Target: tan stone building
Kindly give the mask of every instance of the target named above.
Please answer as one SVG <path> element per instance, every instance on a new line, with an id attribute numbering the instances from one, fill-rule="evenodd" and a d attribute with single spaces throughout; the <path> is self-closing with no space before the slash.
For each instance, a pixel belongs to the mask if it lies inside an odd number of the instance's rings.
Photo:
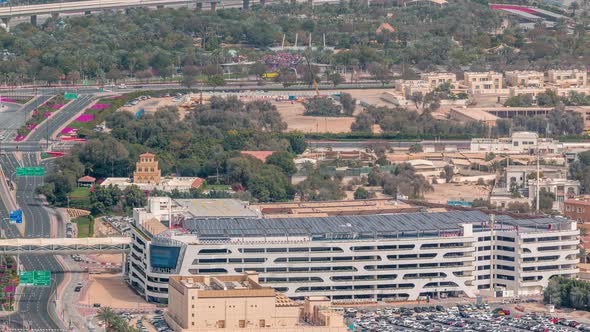
<path id="1" fill-rule="evenodd" d="M 263 331 L 340 332 L 347 331 L 342 315 L 326 308 L 331 304 L 326 298 L 318 297 L 308 298 L 303 306 L 291 300 L 284 295 L 276 292 L 273 288 L 260 286 L 257 274 L 247 272 L 242 275 L 231 275 L 209 276 L 200 275 L 190 276 L 173 276 L 169 278 L 168 303 L 168 311 L 165 318 L 168 323 L 176 332 L 251 331 Z"/>
<path id="2" fill-rule="evenodd" d="M 506 81 L 507 85 L 514 87 L 519 87 L 526 88 L 530 87 L 537 88 L 544 86 L 544 73 L 536 71 L 507 71 L 505 73 Z"/>
<path id="3" fill-rule="evenodd" d="M 415 94 L 420 93 L 424 95 L 428 93 L 433 91 L 433 87 L 427 82 L 422 80 L 397 80 L 394 82 L 395 90 L 405 97 L 405 98 L 409 98 Z"/>
<path id="4" fill-rule="evenodd" d="M 474 91 L 487 91 L 498 90 L 503 88 L 503 75 L 500 73 L 491 71 L 487 72 L 464 72 L 464 84 L 470 89 Z"/>
<path id="5" fill-rule="evenodd" d="M 136 164 L 136 169 L 133 175 L 133 182 L 138 183 L 159 184 L 161 181 L 161 171 L 158 167 L 158 162 L 155 155 L 150 153 L 145 153 L 139 156 L 139 160 Z"/>
<path id="6" fill-rule="evenodd" d="M 429 72 L 427 73 L 422 73 L 420 76 L 421 80 L 428 82 L 431 87 L 436 88 L 444 83 L 451 83 L 451 84 L 456 82 L 456 74 L 447 72 Z"/>
<path id="7" fill-rule="evenodd" d="M 547 73 L 547 81 L 562 88 L 573 87 L 573 86 L 584 87 L 587 85 L 587 72 L 582 70 L 574 69 L 569 70 L 549 70 Z"/>

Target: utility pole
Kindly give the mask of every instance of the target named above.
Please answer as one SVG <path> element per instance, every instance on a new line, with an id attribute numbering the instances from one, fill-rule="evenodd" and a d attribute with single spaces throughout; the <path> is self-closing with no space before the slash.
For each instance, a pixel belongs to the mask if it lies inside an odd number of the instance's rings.
<path id="1" fill-rule="evenodd" d="M 536 174 L 536 212 L 539 213 L 540 205 L 540 201 L 539 197 L 540 191 L 539 186 L 540 188 L 540 165 L 539 161 L 540 157 L 539 146 L 539 139 L 537 136 L 537 158 L 536 167 L 537 165 Z"/>

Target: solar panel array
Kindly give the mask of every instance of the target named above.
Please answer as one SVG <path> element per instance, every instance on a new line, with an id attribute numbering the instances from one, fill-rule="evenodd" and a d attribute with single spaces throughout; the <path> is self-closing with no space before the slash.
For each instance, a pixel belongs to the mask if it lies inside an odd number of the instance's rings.
<path id="1" fill-rule="evenodd" d="M 294 236 L 339 237 L 387 237 L 403 235 L 462 231 L 461 224 L 468 223 L 477 224 L 488 223 L 489 215 L 479 211 L 451 211 L 449 212 L 425 213 L 415 213 L 380 215 L 291 218 L 259 219 L 235 218 L 203 219 L 198 218 L 185 220 L 182 227 L 202 238 L 239 237 L 271 237 Z M 532 227 L 545 226 L 550 223 L 561 223 L 559 219 L 548 218 L 530 219 L 517 219 L 504 215 L 496 216 L 496 222 L 519 227 Z"/>

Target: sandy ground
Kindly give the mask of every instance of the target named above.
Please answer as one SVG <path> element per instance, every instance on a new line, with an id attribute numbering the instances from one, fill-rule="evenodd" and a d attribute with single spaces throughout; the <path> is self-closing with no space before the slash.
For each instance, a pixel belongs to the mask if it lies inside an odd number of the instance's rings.
<path id="1" fill-rule="evenodd" d="M 102 218 L 96 218 L 94 224 L 94 237 L 120 236 L 120 233 L 108 223 L 104 222 Z"/>
<path id="2" fill-rule="evenodd" d="M 354 121 L 354 117 L 325 117 L 305 116 L 303 115 L 304 107 L 301 103 L 296 102 L 282 101 L 281 102 L 271 101 L 277 108 L 282 118 L 288 125 L 287 131 L 291 131 L 298 130 L 306 133 L 321 132 L 339 133 L 346 132 L 350 132 L 350 126 Z"/>
<path id="3" fill-rule="evenodd" d="M 487 199 L 490 193 L 491 187 L 471 184 L 444 183 L 446 184 L 433 184 L 434 191 L 425 194 L 425 200 L 429 202 L 436 203 L 446 204 L 448 200 L 454 201 L 458 201 L 462 200 L 467 201 L 472 201 L 477 198 L 482 198 Z"/>
<path id="4" fill-rule="evenodd" d="M 92 258 L 93 258 L 97 261 L 102 263 L 121 264 L 123 263 L 123 254 L 101 254 L 99 255 L 93 255 Z"/>
<path id="5" fill-rule="evenodd" d="M 121 274 L 103 274 L 99 275 L 89 275 L 89 286 L 84 288 L 88 288 L 80 295 L 80 303 L 88 305 L 92 305 L 95 303 L 100 303 L 102 307 L 107 306 L 112 308 L 123 309 L 155 308 L 155 305 L 146 303 L 141 297 L 134 293 L 122 279 Z"/>
<path id="6" fill-rule="evenodd" d="M 288 131 L 292 131 L 297 130 L 309 133 L 316 132 L 329 132 L 333 133 L 350 132 L 350 126 L 354 121 L 354 117 L 341 117 L 337 118 L 329 117 L 317 117 L 303 116 L 304 107 L 300 103 L 285 101 L 278 102 L 272 101 L 279 111 L 283 119 L 288 125 Z M 138 111 L 143 108 L 147 114 L 156 112 L 159 108 L 167 106 L 179 106 L 179 102 L 174 101 L 175 97 L 167 97 L 165 98 L 153 98 L 141 101 L 135 105 L 127 107 L 121 107 L 120 110 L 128 111 L 134 114 Z M 376 106 L 382 106 L 393 107 L 394 105 L 381 99 L 380 96 L 383 92 L 391 89 L 360 89 L 356 90 L 344 90 L 360 102 L 364 102 Z M 309 91 L 269 91 L 266 95 L 270 96 L 289 95 L 309 95 L 314 93 Z M 323 90 L 319 93 L 323 95 L 328 95 L 343 92 L 335 88 L 334 90 Z M 179 108 L 181 120 L 187 114 L 183 108 Z M 212 94 L 204 94 L 205 103 Z M 243 101 L 248 102 L 256 98 L 244 98 Z M 362 111 L 362 107 L 357 105 L 357 112 Z M 194 97 L 200 97 L 194 93 Z"/>
<path id="7" fill-rule="evenodd" d="M 131 112 L 133 114 L 143 108 L 146 113 L 155 113 L 159 109 L 163 107 L 170 106 L 177 107 L 179 106 L 179 102 L 174 101 L 174 97 L 167 97 L 163 98 L 153 98 L 140 101 L 135 105 L 127 107 L 123 106 L 118 110 Z M 184 108 L 179 108 L 179 115 L 182 120 L 186 113 Z"/>

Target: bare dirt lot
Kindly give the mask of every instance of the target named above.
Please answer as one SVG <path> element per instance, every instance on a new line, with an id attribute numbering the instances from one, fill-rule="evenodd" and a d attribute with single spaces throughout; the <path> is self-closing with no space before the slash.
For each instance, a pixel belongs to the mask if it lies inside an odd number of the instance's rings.
<path id="1" fill-rule="evenodd" d="M 484 186 L 472 184 L 443 183 L 445 184 L 433 184 L 434 191 L 425 194 L 425 200 L 429 202 L 445 204 L 449 201 L 472 201 L 477 198 L 487 199 L 489 195 L 491 188 L 490 186 Z"/>
<path id="2" fill-rule="evenodd" d="M 343 133 L 350 132 L 350 126 L 354 121 L 354 117 L 327 117 L 305 116 L 303 115 L 304 107 L 301 103 L 296 102 L 282 101 L 281 102 L 271 101 L 277 108 L 283 120 L 287 123 L 288 127 L 287 131 L 292 131 L 296 130 L 308 133 L 326 132 L 333 133 Z"/>
<path id="3" fill-rule="evenodd" d="M 126 107 L 122 107 L 118 110 L 131 112 L 133 114 L 142 109 L 147 113 L 155 113 L 159 109 L 163 107 L 169 106 L 178 107 L 180 103 L 179 101 L 175 101 L 175 97 L 165 97 L 163 98 L 153 98 L 140 101 L 135 105 L 130 106 Z M 183 108 L 179 107 L 179 115 L 182 120 L 186 113 Z"/>
<path id="4" fill-rule="evenodd" d="M 80 297 L 80 303 L 88 305 L 92 305 L 99 302 L 103 307 L 108 306 L 112 308 L 123 309 L 156 308 L 153 304 L 146 303 L 141 297 L 134 293 L 124 281 L 121 274 L 103 274 L 99 275 L 90 275 L 88 288 Z"/>

